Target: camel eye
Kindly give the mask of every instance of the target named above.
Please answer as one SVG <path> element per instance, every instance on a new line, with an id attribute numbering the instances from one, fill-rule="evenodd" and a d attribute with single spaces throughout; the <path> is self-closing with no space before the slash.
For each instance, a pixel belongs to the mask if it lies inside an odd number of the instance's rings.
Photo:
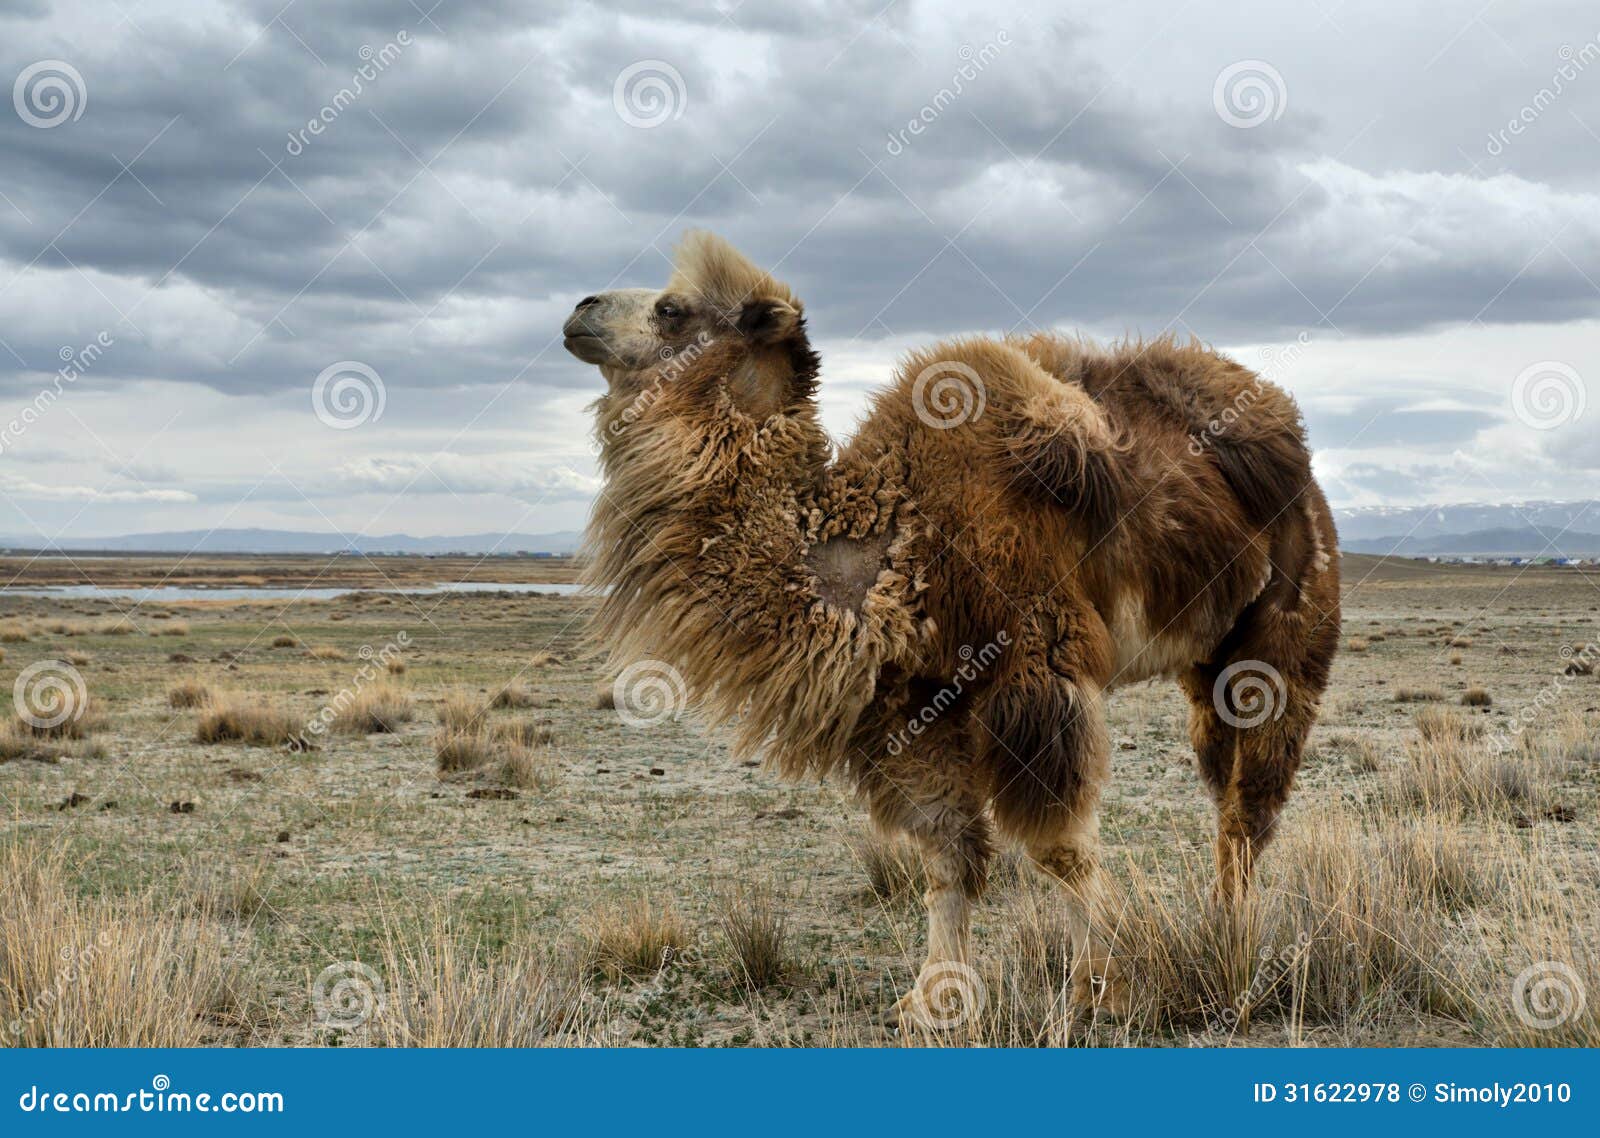
<path id="1" fill-rule="evenodd" d="M 664 301 L 657 305 L 657 313 L 660 318 L 667 320 L 675 320 L 683 314 L 682 309 L 677 305 L 671 302 Z"/>

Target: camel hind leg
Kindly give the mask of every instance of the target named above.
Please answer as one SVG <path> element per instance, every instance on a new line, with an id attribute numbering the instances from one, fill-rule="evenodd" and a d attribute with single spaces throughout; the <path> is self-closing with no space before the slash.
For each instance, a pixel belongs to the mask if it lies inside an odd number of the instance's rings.
<path id="1" fill-rule="evenodd" d="M 1280 813 L 1292 789 L 1325 684 L 1330 646 L 1324 656 L 1321 641 L 1293 642 L 1282 636 L 1246 635 L 1223 662 L 1193 669 L 1181 678 L 1190 702 L 1190 734 L 1200 773 L 1218 811 L 1216 849 L 1217 891 L 1225 899 L 1238 899 L 1248 888 L 1256 860 L 1273 838 Z"/>

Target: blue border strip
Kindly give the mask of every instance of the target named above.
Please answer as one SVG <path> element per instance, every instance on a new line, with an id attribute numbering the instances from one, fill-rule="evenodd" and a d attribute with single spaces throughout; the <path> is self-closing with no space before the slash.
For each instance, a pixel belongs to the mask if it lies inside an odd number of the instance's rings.
<path id="1" fill-rule="evenodd" d="M 1587 1050 L 1314 1050 L 1310 1049 L 969 1051 L 954 1050 L 612 1051 L 393 1051 L 323 1050 L 166 1050 L 9 1052 L 0 1055 L 0 1134 L 87 1127 L 133 1133 L 244 1127 L 277 1131 L 433 1133 L 451 1125 L 498 1123 L 517 1133 L 553 1131 L 653 1135 L 663 1131 L 814 1138 L 820 1126 L 897 1133 L 988 1133 L 1021 1125 L 1061 1134 L 1101 1126 L 1138 1135 L 1160 1125 L 1189 1134 L 1288 1126 L 1301 1133 L 1388 1133 L 1445 1127 L 1454 1135 L 1554 1125 L 1562 1132 L 1595 1133 L 1600 1057 Z"/>

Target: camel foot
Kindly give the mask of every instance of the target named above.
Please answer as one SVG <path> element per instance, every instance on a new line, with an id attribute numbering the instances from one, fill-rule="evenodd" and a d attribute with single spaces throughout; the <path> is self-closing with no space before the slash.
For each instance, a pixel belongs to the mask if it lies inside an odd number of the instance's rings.
<path id="1" fill-rule="evenodd" d="M 936 1032 L 953 1031 L 974 1021 L 986 1008 L 988 996 L 987 986 L 974 968 L 957 961 L 941 961 L 925 964 L 912 988 L 898 999 L 885 1014 L 885 1024 L 905 1030 L 917 1029 Z"/>
<path id="2" fill-rule="evenodd" d="M 1091 964 L 1089 960 L 1080 961 L 1073 973 L 1071 987 L 1071 999 L 1074 1007 L 1084 1013 L 1125 1020 L 1131 1013 L 1131 993 L 1125 971 L 1120 963 L 1106 956 Z"/>

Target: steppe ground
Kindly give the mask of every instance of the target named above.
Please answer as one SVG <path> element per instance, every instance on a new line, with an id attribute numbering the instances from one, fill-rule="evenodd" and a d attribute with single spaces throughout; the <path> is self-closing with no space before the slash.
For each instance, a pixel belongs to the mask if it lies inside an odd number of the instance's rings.
<path id="1" fill-rule="evenodd" d="M 90 704 L 75 728 L 42 733 L 11 725 L 0 754 L 0 1037 L 8 1044 L 846 1044 L 1595 1044 L 1600 940 L 1600 680 L 1582 672 L 1600 608 L 1600 578 L 1573 569 L 1447 568 L 1347 556 L 1343 649 L 1313 742 L 1251 908 L 1231 917 L 1209 906 L 1212 811 L 1193 769 L 1183 696 L 1168 682 L 1121 689 L 1110 702 L 1114 776 L 1103 807 L 1104 850 L 1124 900 L 1116 936 L 1135 990 L 1135 1014 L 1121 1021 L 1068 1006 L 1063 922 L 1052 892 L 1007 852 L 976 918 L 977 1002 L 948 1031 L 892 1031 L 879 1016 L 915 975 L 924 935 L 915 857 L 869 838 L 864 812 L 841 784 L 791 784 L 732 758 L 689 717 L 635 728 L 608 706 L 605 661 L 581 654 L 585 601 L 556 595 L 352 593 L 330 601 L 155 603 L 0 594 L 0 699 L 29 665 L 54 660 L 82 677 Z M 320 559 L 47 562 L 0 563 L 0 580 L 340 585 L 561 579 L 571 567 L 548 562 Z M 319 734 L 303 728 L 352 693 L 359 711 Z"/>

